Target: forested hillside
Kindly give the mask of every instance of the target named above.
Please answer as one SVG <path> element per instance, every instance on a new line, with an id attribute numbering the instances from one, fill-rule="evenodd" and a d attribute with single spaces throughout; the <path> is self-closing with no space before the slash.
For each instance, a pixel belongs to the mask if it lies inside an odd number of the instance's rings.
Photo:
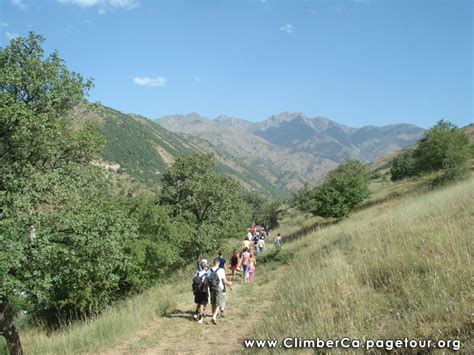
<path id="1" fill-rule="evenodd" d="M 72 111 L 73 125 L 78 126 L 86 122 L 94 122 L 106 139 L 101 165 L 120 174 L 124 174 L 153 190 L 159 190 L 162 175 L 178 156 L 194 154 L 211 154 L 216 158 L 216 170 L 235 178 L 249 191 L 256 191 L 267 196 L 282 197 L 287 195 L 288 191 L 282 190 L 259 169 L 258 165 L 249 165 L 230 154 L 221 152 L 208 142 L 197 137 L 186 136 L 168 131 L 160 125 L 144 117 L 133 114 L 126 114 L 99 104 L 87 105 L 83 104 L 77 107 Z"/>

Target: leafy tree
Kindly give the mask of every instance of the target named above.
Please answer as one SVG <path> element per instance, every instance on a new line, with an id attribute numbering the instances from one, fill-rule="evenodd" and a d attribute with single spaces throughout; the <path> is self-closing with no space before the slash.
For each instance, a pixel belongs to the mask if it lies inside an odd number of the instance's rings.
<path id="1" fill-rule="evenodd" d="M 194 234 L 193 228 L 187 223 L 179 219 L 172 219 L 170 216 L 170 210 L 169 206 L 162 206 L 158 198 L 154 196 L 147 196 L 141 194 L 137 196 L 125 196 L 124 203 L 129 211 L 129 216 L 138 227 L 139 237 L 131 244 L 134 257 L 140 268 L 140 279 L 147 285 L 153 284 L 158 280 L 163 279 L 170 270 L 185 262 L 187 256 L 185 252 L 186 248 Z"/>
<path id="2" fill-rule="evenodd" d="M 312 200 L 311 195 L 312 197 L 312 191 L 306 183 L 300 190 L 292 194 L 292 195 L 289 201 L 290 206 L 296 208 L 302 212 L 307 213 L 311 212 Z"/>
<path id="3" fill-rule="evenodd" d="M 100 168 L 96 168 L 89 174 L 92 180 L 83 186 L 77 186 L 86 181 L 72 182 L 67 185 L 68 192 L 61 195 L 65 199 L 53 209 L 39 210 L 35 224 L 37 238 L 29 243 L 29 263 L 27 274 L 35 273 L 32 284 L 25 293 L 34 305 L 35 316 L 47 321 L 51 325 L 59 324 L 60 320 L 65 317 L 86 316 L 97 313 L 105 306 L 122 297 L 129 291 L 141 287 L 140 270 L 133 257 L 130 246 L 137 237 L 137 227 L 127 215 L 127 210 L 117 205 L 118 200 L 111 194 L 109 184 Z"/>
<path id="4" fill-rule="evenodd" d="M 216 174 L 214 158 L 210 155 L 179 156 L 174 163 L 163 176 L 162 185 L 161 203 L 170 207 L 172 216 L 181 219 L 194 227 L 194 235 L 188 239 L 189 244 L 184 247 L 188 256 L 195 256 L 217 246 L 221 239 L 228 237 L 236 233 L 249 223 L 248 211 L 243 200 L 241 187 L 232 177 Z"/>
<path id="5" fill-rule="evenodd" d="M 368 197 L 367 173 L 364 164 L 356 160 L 348 160 L 327 175 L 322 185 L 315 188 L 311 197 L 313 201 L 312 213 L 324 217 L 336 217 L 338 218 L 346 216 L 350 211 Z"/>
<path id="6" fill-rule="evenodd" d="M 85 80 L 78 74 L 70 72 L 56 52 L 45 58 L 42 46 L 43 38 L 31 32 L 27 38 L 15 38 L 4 48 L 0 48 L 0 217 L 0 332 L 7 340 L 9 350 L 13 355 L 22 353 L 19 335 L 13 323 L 14 312 L 11 306 L 14 299 L 25 292 L 38 293 L 49 281 L 31 263 L 35 243 L 43 248 L 54 248 L 55 244 L 45 243 L 39 226 L 40 214 L 57 208 L 67 199 L 67 193 L 74 182 L 88 175 L 87 163 L 98 156 L 103 141 L 90 126 L 79 132 L 68 129 L 68 122 L 63 118 L 66 112 L 84 99 L 85 94 L 92 84 L 90 80 Z"/>
<path id="7" fill-rule="evenodd" d="M 440 120 L 437 124 L 428 131 L 425 138 L 420 141 L 413 154 L 413 156 L 416 161 L 416 170 L 420 173 L 424 173 L 438 171 L 442 171 L 443 175 L 437 181 L 446 181 L 455 179 L 461 177 L 467 173 L 468 169 L 468 162 L 473 152 L 472 147 L 466 134 L 457 128 L 455 125 L 448 121 Z"/>
<path id="8" fill-rule="evenodd" d="M 260 195 L 257 193 L 252 191 L 244 194 L 244 198 L 245 202 L 249 205 L 252 212 L 251 217 L 252 221 L 258 224 L 267 225 L 271 228 L 276 228 L 278 225 L 278 221 L 282 214 L 281 203 L 280 201 L 273 201 Z"/>
<path id="9" fill-rule="evenodd" d="M 391 181 L 395 181 L 399 180 L 416 175 L 416 161 L 413 156 L 413 150 L 408 150 L 396 158 L 392 162 L 391 171 L 390 169 L 391 177 Z"/>

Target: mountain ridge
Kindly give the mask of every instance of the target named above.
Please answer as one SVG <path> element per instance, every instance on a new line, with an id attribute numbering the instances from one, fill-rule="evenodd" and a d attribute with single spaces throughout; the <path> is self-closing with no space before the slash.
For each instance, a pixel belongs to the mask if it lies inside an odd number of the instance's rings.
<path id="1" fill-rule="evenodd" d="M 314 184 L 321 180 L 327 172 L 348 158 L 355 158 L 369 163 L 413 144 L 423 137 L 425 130 L 414 125 L 401 123 L 382 126 L 369 125 L 357 128 L 343 125 L 322 116 L 310 117 L 300 112 L 283 112 L 271 116 L 261 122 L 252 122 L 237 118 L 221 115 L 213 119 L 195 113 L 184 115 L 169 115 L 154 120 L 156 122 L 172 132 L 177 132 L 209 140 L 219 151 L 230 153 L 249 163 L 265 170 L 265 161 L 269 161 L 280 168 L 285 176 L 282 183 L 291 190 L 299 189 L 304 183 Z"/>

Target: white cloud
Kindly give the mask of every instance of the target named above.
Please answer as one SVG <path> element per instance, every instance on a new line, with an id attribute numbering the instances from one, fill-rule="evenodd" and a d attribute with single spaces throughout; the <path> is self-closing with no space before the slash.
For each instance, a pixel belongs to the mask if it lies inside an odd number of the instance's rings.
<path id="1" fill-rule="evenodd" d="M 120 8 L 129 10 L 135 8 L 140 5 L 138 0 L 57 0 L 58 3 L 75 5 L 80 7 L 87 8 L 97 7 L 100 14 L 105 14 L 109 10 L 115 8 Z"/>
<path id="2" fill-rule="evenodd" d="M 285 32 L 289 34 L 290 34 L 294 33 L 296 28 L 293 25 L 289 24 L 285 24 L 284 26 L 280 27 L 280 30 Z"/>
<path id="3" fill-rule="evenodd" d="M 11 40 L 19 36 L 17 33 L 12 33 L 8 31 L 4 33 L 6 34 L 4 35 L 9 39 L 7 40 Z"/>
<path id="4" fill-rule="evenodd" d="M 135 84 L 142 86 L 157 87 L 164 86 L 166 82 L 167 78 L 160 76 L 154 78 L 146 77 L 135 77 L 133 80 Z"/>
<path id="5" fill-rule="evenodd" d="M 8 23 L 6 22 L 0 22 L 0 27 L 8 27 Z"/>
<path id="6" fill-rule="evenodd" d="M 15 6 L 21 10 L 25 9 L 26 8 L 26 4 L 22 1 L 24 0 L 11 0 L 11 4 Z"/>

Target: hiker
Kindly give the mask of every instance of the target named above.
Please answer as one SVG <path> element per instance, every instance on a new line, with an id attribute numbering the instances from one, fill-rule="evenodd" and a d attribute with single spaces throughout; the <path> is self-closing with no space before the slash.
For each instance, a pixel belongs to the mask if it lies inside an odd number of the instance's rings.
<path id="1" fill-rule="evenodd" d="M 208 277 L 209 275 L 209 265 L 207 260 L 203 259 L 200 264 L 200 266 L 196 272 L 193 279 L 193 285 L 194 300 L 196 304 L 196 311 L 193 317 L 199 323 L 203 323 L 205 308 L 208 303 L 209 295 Z"/>
<path id="2" fill-rule="evenodd" d="M 254 277 L 256 266 L 256 259 L 253 255 L 249 260 L 249 267 L 248 271 L 249 277 L 249 282 L 252 283 L 254 282 Z"/>
<path id="3" fill-rule="evenodd" d="M 274 242 L 275 244 L 275 246 L 277 250 L 281 248 L 281 235 L 282 234 L 278 233 L 276 238 Z"/>
<path id="4" fill-rule="evenodd" d="M 219 251 L 218 256 L 219 264 L 219 268 L 224 270 L 226 273 L 226 262 L 227 262 L 223 255 L 223 252 L 221 251 Z"/>
<path id="5" fill-rule="evenodd" d="M 260 239 L 257 245 L 257 253 L 263 253 L 265 248 L 265 240 L 264 238 L 260 238 Z"/>
<path id="6" fill-rule="evenodd" d="M 250 241 L 253 237 L 253 236 L 251 232 L 250 231 L 247 233 L 247 237 Z"/>
<path id="7" fill-rule="evenodd" d="M 210 292 L 211 296 L 212 314 L 212 322 L 217 325 L 217 317 L 219 313 L 221 317 L 224 317 L 225 303 L 226 303 L 227 287 L 231 290 L 232 282 L 228 281 L 225 273 L 224 269 L 219 268 L 220 261 L 217 257 L 214 261 L 214 265 L 210 270 L 208 279 Z"/>
<path id="8" fill-rule="evenodd" d="M 265 228 L 264 228 L 268 238 L 269 236 L 270 238 L 270 230 L 271 230 L 269 226 L 267 225 L 265 225 Z"/>
<path id="9" fill-rule="evenodd" d="M 246 247 L 247 249 L 250 248 L 250 244 L 251 244 L 249 237 L 246 237 L 242 243 L 242 252 Z"/>
<path id="10" fill-rule="evenodd" d="M 242 257 L 240 262 L 242 267 L 242 271 L 244 278 L 244 283 L 247 283 L 249 275 L 248 276 L 248 271 L 250 256 L 251 256 L 248 248 L 245 248 L 242 254 Z"/>
<path id="11" fill-rule="evenodd" d="M 230 257 L 231 262 L 231 266 L 232 276 L 231 280 L 233 281 L 235 277 L 236 271 L 238 267 L 239 261 L 239 256 L 235 248 L 234 248 L 232 252 L 231 259 Z"/>

